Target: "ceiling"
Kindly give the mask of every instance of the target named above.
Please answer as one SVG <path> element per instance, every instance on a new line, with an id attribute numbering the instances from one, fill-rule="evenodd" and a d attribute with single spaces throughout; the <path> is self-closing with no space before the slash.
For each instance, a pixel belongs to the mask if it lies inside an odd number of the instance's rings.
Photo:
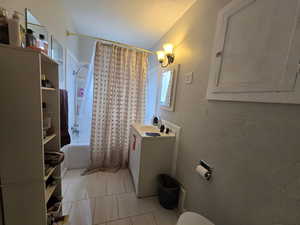
<path id="1" fill-rule="evenodd" d="M 185 12 L 185 11 L 189 9 L 196 0 L 84 0 L 64 0 L 68 15 L 72 18 L 76 31 L 83 34 L 90 35 L 125 43 L 136 46 L 149 49 L 155 45 L 161 38 Z"/>

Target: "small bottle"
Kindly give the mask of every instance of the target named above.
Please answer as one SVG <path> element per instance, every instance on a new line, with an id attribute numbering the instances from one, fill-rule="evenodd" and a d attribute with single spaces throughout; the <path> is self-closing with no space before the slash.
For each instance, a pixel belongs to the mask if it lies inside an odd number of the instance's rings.
<path id="1" fill-rule="evenodd" d="M 26 46 L 27 48 L 31 48 L 36 49 L 37 47 L 37 43 L 36 39 L 33 34 L 34 33 L 33 30 L 29 29 L 27 29 L 26 36 Z"/>
<path id="2" fill-rule="evenodd" d="M 160 132 L 163 133 L 165 129 L 165 127 L 166 126 L 162 125 L 160 127 Z"/>
<path id="3" fill-rule="evenodd" d="M 158 118 L 155 116 L 153 119 L 153 123 L 152 121 L 153 126 L 158 126 Z"/>
<path id="4" fill-rule="evenodd" d="M 45 74 L 42 74 L 41 77 L 41 85 L 42 87 L 46 87 L 47 86 L 47 82 Z"/>
<path id="5" fill-rule="evenodd" d="M 0 43 L 5 44 L 9 44 L 9 35 L 8 22 L 7 13 L 6 9 L 2 8 L 0 8 Z"/>
<path id="6" fill-rule="evenodd" d="M 15 11 L 11 19 L 8 20 L 9 40 L 9 44 L 13 46 L 20 47 L 22 46 L 22 36 L 21 32 L 22 32 L 20 21 L 19 13 L 16 11 Z"/>
<path id="7" fill-rule="evenodd" d="M 45 74 L 42 74 L 41 77 L 41 86 L 44 87 L 49 88 L 53 88 L 53 86 L 51 82 L 49 82 L 51 81 L 47 79 Z"/>
<path id="8" fill-rule="evenodd" d="M 38 48 L 40 49 L 46 54 L 48 54 L 48 43 L 45 39 L 45 36 L 42 34 L 39 35 Z"/>

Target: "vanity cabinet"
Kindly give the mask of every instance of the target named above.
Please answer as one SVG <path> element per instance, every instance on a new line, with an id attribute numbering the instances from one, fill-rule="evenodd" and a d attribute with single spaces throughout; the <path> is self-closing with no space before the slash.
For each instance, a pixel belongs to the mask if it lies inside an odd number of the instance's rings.
<path id="1" fill-rule="evenodd" d="M 287 1 L 277 0 L 234 0 L 223 9 L 219 13 L 210 73 L 210 79 L 207 94 L 208 99 L 225 100 L 252 101 L 269 102 L 296 103 L 300 103 L 300 96 L 297 90 L 299 81 L 298 78 L 300 55 L 300 47 L 299 0 L 291 0 Z"/>
<path id="2" fill-rule="evenodd" d="M 161 133 L 161 136 L 155 137 L 146 136 L 146 132 L 152 132 L 159 133 L 159 129 L 151 126 L 139 124 L 132 124 L 130 131 L 130 137 L 129 160 L 129 170 L 133 179 L 134 186 L 137 197 L 147 197 L 157 195 L 158 182 L 157 181 L 157 176 L 162 173 L 167 174 L 171 174 L 172 168 L 173 157 L 176 137 L 174 133 L 165 134 Z"/>

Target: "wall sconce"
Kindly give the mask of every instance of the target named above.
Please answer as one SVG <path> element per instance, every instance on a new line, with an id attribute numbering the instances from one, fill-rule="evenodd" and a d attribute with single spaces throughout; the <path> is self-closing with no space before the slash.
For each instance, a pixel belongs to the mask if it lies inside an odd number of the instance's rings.
<path id="1" fill-rule="evenodd" d="M 159 51 L 157 52 L 157 56 L 158 60 L 161 65 L 161 67 L 165 68 L 166 67 L 174 62 L 175 56 L 173 52 L 174 47 L 173 46 L 172 44 L 168 43 L 166 44 L 164 44 L 163 47 L 164 51 Z"/>

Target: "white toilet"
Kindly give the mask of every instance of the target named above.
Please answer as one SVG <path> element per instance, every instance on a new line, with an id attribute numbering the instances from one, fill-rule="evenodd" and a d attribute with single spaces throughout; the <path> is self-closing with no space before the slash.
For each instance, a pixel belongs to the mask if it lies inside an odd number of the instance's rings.
<path id="1" fill-rule="evenodd" d="M 199 214 L 192 212 L 184 212 L 179 218 L 177 225 L 214 225 L 213 223 L 204 217 Z"/>

